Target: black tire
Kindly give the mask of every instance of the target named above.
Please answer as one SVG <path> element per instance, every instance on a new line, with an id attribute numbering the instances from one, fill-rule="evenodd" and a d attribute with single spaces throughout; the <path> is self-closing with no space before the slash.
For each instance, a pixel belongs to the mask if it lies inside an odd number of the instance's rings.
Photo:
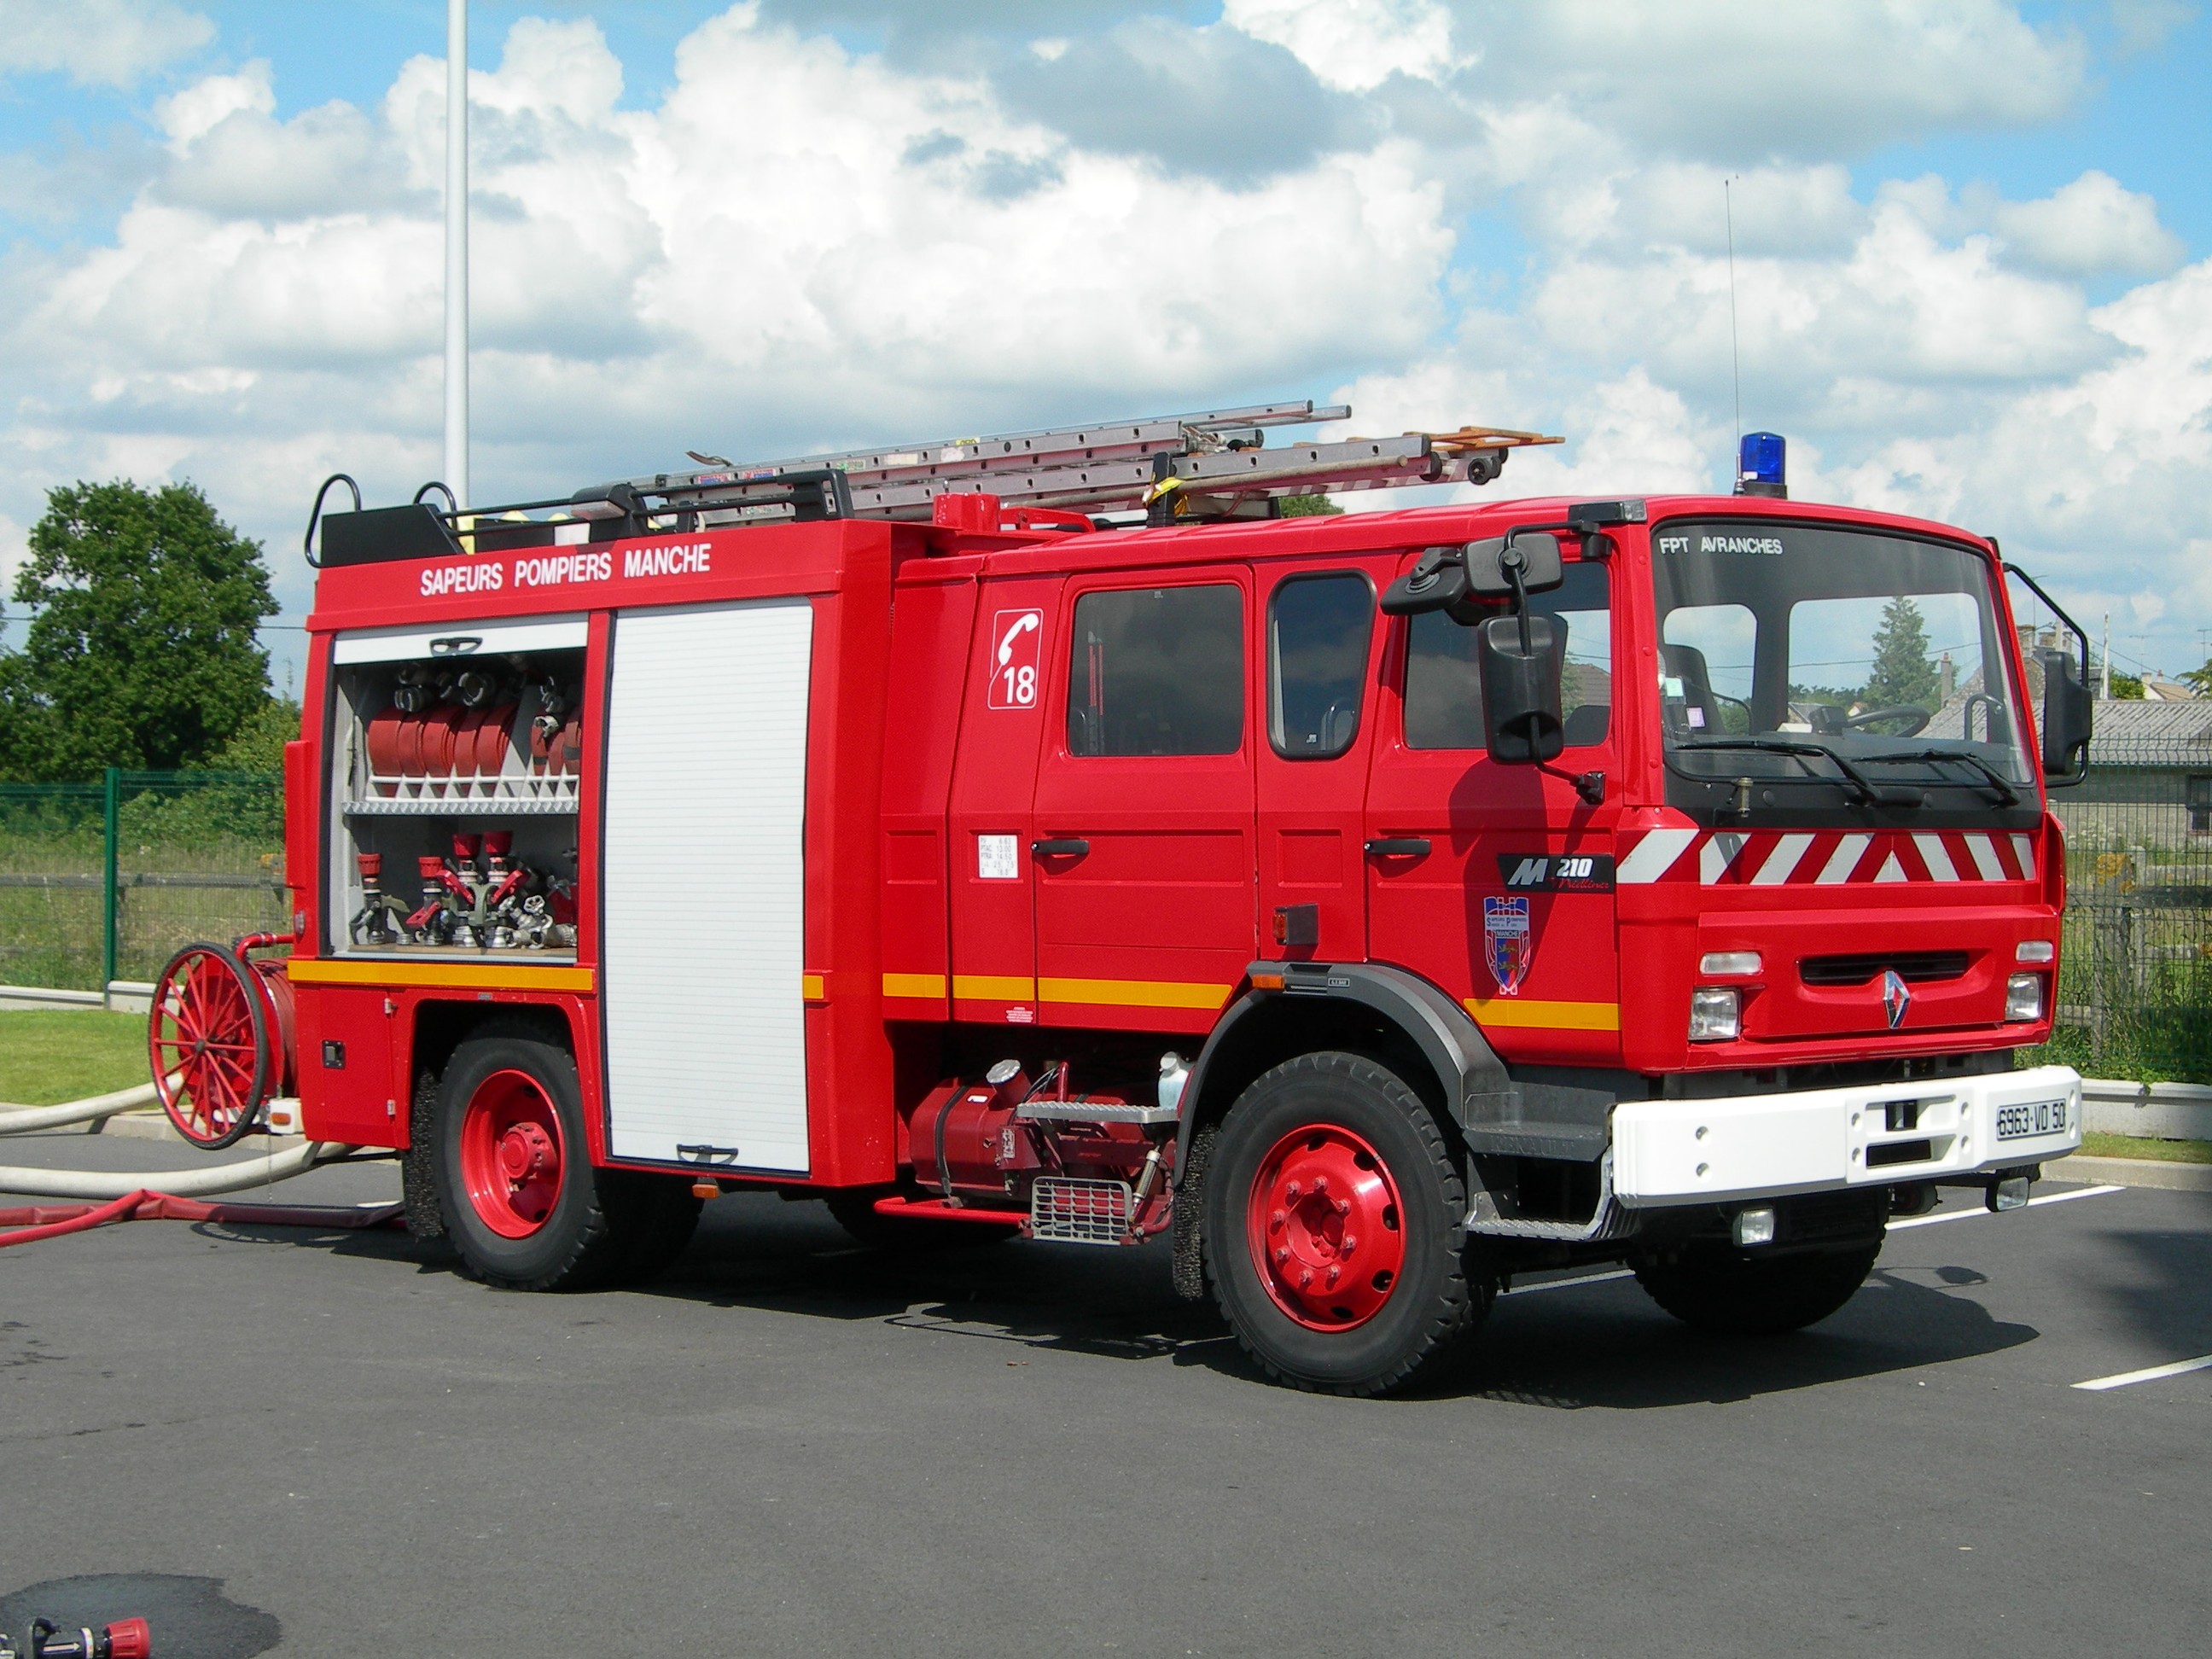
<path id="1" fill-rule="evenodd" d="M 1199 1197 L 1204 1266 L 1220 1309 L 1245 1351 L 1274 1378 L 1302 1389 L 1365 1397 L 1434 1382 L 1447 1374 L 1489 1310 L 1493 1285 L 1468 1278 L 1459 1229 L 1466 1211 L 1465 1188 L 1437 1118 L 1401 1079 L 1374 1060 L 1342 1052 L 1321 1052 L 1279 1065 L 1254 1082 L 1231 1107 L 1212 1144 Z M 1279 1304 L 1248 1239 L 1247 1222 L 1266 1164 L 1299 1132 L 1309 1127 L 1344 1131 L 1373 1152 L 1397 1196 L 1393 1225 L 1403 1258 L 1377 1310 L 1349 1328 L 1322 1329 L 1293 1316 Z"/>
<path id="2" fill-rule="evenodd" d="M 826 1206 L 841 1227 L 862 1247 L 891 1255 L 924 1255 L 1002 1244 L 1019 1236 L 1019 1227 L 962 1220 L 934 1220 L 884 1215 L 872 1208 L 880 1190 L 834 1192 L 824 1195 Z"/>
<path id="3" fill-rule="evenodd" d="M 401 1155 L 403 1217 L 409 1233 L 416 1239 L 428 1243 L 445 1241 L 446 1232 L 437 1186 L 439 1086 L 437 1076 L 426 1073 L 417 1079 L 410 1106 L 409 1148 Z"/>
<path id="4" fill-rule="evenodd" d="M 1881 1243 L 1765 1258 L 1748 1255 L 1727 1244 L 1699 1239 L 1671 1257 L 1642 1259 L 1632 1263 L 1639 1284 L 1662 1309 L 1697 1329 L 1729 1335 L 1773 1335 L 1804 1328 L 1838 1312 L 1863 1285 L 1881 1251 Z"/>
<path id="5" fill-rule="evenodd" d="M 438 1080 L 434 1176 L 442 1226 L 466 1272 L 494 1287 L 520 1290 L 595 1289 L 625 1277 L 639 1210 L 617 1173 L 596 1170 L 589 1163 L 577 1068 L 568 1050 L 546 1039 L 540 1028 L 515 1022 L 488 1023 L 457 1048 Z M 482 1085 L 496 1073 L 521 1072 L 536 1083 L 558 1117 L 562 1170 L 557 1195 L 541 1224 L 526 1237 L 507 1237 L 489 1225 L 470 1199 L 462 1168 L 462 1134 L 465 1108 Z"/>

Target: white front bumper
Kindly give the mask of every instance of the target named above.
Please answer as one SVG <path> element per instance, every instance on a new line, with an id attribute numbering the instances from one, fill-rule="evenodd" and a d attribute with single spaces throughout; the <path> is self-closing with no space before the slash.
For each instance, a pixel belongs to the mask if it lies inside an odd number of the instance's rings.
<path id="1" fill-rule="evenodd" d="M 2052 1066 L 1960 1079 L 1714 1099 L 1621 1103 L 1613 1112 L 1613 1189 L 1624 1204 L 1641 1207 L 1708 1202 L 1972 1176 L 2067 1155 L 2081 1145 L 2081 1078 L 2070 1067 Z M 2001 1112 L 2007 1128 L 2032 1132 L 1998 1139 Z M 1887 1127 L 1893 1117 L 1914 1119 L 1911 1127 Z"/>

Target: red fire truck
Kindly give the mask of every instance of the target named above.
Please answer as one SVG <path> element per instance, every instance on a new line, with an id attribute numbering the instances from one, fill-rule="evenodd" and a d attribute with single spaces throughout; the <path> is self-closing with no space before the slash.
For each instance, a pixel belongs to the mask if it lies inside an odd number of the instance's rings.
<path id="1" fill-rule="evenodd" d="M 684 1249 L 704 1196 L 744 1189 L 819 1198 L 861 1240 L 890 1248 L 1014 1237 L 1119 1247 L 1170 1234 L 1176 1288 L 1212 1297 L 1259 1364 L 1298 1387 L 1375 1394 L 1437 1374 L 1516 1273 L 1625 1261 L 1662 1306 L 1697 1326 L 1745 1332 L 1796 1328 L 1838 1309 L 1870 1271 L 1887 1221 L 1963 1184 L 2005 1208 L 2080 1137 L 2079 1078 L 2014 1058 L 2050 1036 L 2065 864 L 2044 787 L 2080 776 L 2088 735 L 2086 648 L 2022 651 L 1996 544 L 1947 526 L 1793 501 L 1759 456 L 1734 495 L 1516 501 L 1285 517 L 1286 495 L 1492 479 L 1529 434 L 1492 430 L 1270 445 L 1274 428 L 1347 415 L 1301 403 L 740 467 L 721 460 L 509 509 L 458 511 L 451 500 L 322 514 L 302 736 L 286 756 L 292 937 L 182 952 L 156 994 L 154 1067 L 179 1123 L 211 1145 L 252 1128 L 267 1097 L 291 1094 L 309 1137 L 403 1152 L 410 1221 L 494 1285 L 568 1288 L 650 1274 Z"/>

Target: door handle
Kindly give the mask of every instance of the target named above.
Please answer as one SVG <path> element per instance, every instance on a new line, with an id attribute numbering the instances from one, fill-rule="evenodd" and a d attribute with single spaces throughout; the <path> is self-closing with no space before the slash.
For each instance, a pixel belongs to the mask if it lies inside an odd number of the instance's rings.
<path id="1" fill-rule="evenodd" d="M 1033 855 L 1040 857 L 1078 857 L 1087 854 L 1091 846 L 1087 839 L 1078 837 L 1042 839 L 1032 842 L 1030 848 Z"/>
<path id="2" fill-rule="evenodd" d="M 1431 851 L 1431 842 L 1426 838 L 1418 837 L 1374 838 L 1364 842 L 1364 852 L 1370 856 L 1383 858 L 1407 858 L 1425 856 Z"/>

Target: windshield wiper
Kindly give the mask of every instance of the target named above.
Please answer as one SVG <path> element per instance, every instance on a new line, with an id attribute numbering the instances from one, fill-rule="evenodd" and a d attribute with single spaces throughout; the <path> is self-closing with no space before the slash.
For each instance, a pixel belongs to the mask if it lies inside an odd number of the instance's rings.
<path id="1" fill-rule="evenodd" d="M 1738 737 L 1679 741 L 1672 746 L 1678 753 L 1705 750 L 1741 750 L 1797 756 L 1813 756 L 1826 759 L 1837 768 L 1863 803 L 1879 806 L 1917 807 L 1921 798 L 1911 791 L 1881 788 L 1872 782 L 1850 762 L 1825 745 L 1774 738 Z"/>
<path id="2" fill-rule="evenodd" d="M 2008 806 L 2018 805 L 2021 798 L 2014 787 L 1984 759 L 1970 752 L 1928 749 L 1918 750 L 1877 755 L 1863 758 L 1880 763 L 1949 761 L 1960 763 L 1979 771 L 1990 787 L 1997 792 L 2001 805 Z"/>

